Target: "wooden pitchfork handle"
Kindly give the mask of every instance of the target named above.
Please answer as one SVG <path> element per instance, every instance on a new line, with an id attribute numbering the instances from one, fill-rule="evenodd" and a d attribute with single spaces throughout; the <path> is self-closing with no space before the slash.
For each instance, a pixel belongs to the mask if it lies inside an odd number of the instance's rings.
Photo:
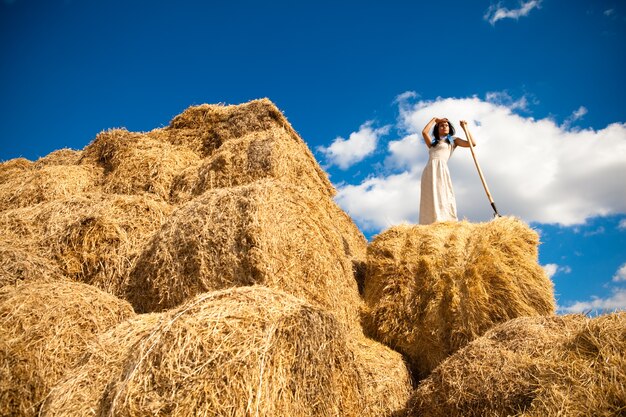
<path id="1" fill-rule="evenodd" d="M 494 217 L 501 217 L 497 210 L 495 203 L 492 197 L 479 164 L 474 151 L 474 140 L 465 123 L 461 125 L 469 142 L 470 146 L 470 150 L 478 172 L 481 181 L 494 212 Z"/>

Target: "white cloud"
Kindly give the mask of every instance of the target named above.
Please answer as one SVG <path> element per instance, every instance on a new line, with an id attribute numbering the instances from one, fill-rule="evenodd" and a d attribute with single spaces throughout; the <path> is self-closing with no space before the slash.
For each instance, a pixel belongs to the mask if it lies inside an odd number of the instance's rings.
<path id="1" fill-rule="evenodd" d="M 610 16 L 614 14 L 614 9 L 608 9 L 603 12 L 605 16 Z"/>
<path id="2" fill-rule="evenodd" d="M 547 264 L 542 266 L 545 272 L 548 276 L 550 278 L 552 278 L 556 273 L 558 269 L 558 265 L 556 264 Z"/>
<path id="3" fill-rule="evenodd" d="M 487 10 L 483 18 L 493 25 L 499 20 L 509 18 L 517 20 L 521 17 L 527 16 L 534 8 L 540 8 L 542 0 L 529 0 L 521 3 L 519 9 L 509 9 L 505 7 L 502 7 L 502 3 L 492 4 Z"/>
<path id="4" fill-rule="evenodd" d="M 618 310 L 626 310 L 626 289 L 619 288 L 613 290 L 611 297 L 604 298 L 592 297 L 592 299 L 588 301 L 578 301 L 566 307 L 560 307 L 559 310 L 564 313 L 581 313 L 590 311 L 603 312 L 608 312 Z"/>
<path id="5" fill-rule="evenodd" d="M 605 229 L 603 226 L 599 226 L 597 229 L 590 231 L 585 232 L 582 236 L 587 237 L 603 234 L 605 233 Z"/>
<path id="6" fill-rule="evenodd" d="M 485 100 L 496 105 L 502 105 L 507 107 L 513 110 L 528 110 L 528 99 L 524 96 L 518 100 L 514 100 L 507 92 L 488 92 L 485 97 Z"/>
<path id="7" fill-rule="evenodd" d="M 558 273 L 563 273 L 568 274 L 572 271 L 571 267 L 567 266 L 568 265 L 562 266 L 560 266 L 556 264 L 550 263 L 552 264 L 547 264 L 542 266 L 542 267 L 550 279 L 555 275 Z"/>
<path id="8" fill-rule="evenodd" d="M 410 99 L 417 98 L 418 94 L 414 91 L 408 91 L 403 93 L 402 93 L 397 96 L 394 101 L 394 103 L 404 103 L 408 101 Z"/>
<path id="9" fill-rule="evenodd" d="M 626 213 L 626 201 L 623 197 L 623 179 L 626 175 L 626 123 L 614 123 L 602 129 L 571 131 L 563 128 L 550 119 L 535 119 L 514 114 L 511 108 L 472 97 L 468 98 L 439 98 L 434 101 L 422 100 L 412 104 L 407 99 L 398 101 L 400 114 L 397 127 L 406 132 L 406 137 L 389 143 L 385 166 L 390 171 L 376 177 L 370 177 L 360 184 L 338 184 L 338 200 L 341 206 L 364 227 L 382 227 L 402 221 L 417 222 L 421 172 L 427 159 L 427 148 L 421 140 L 421 130 L 433 116 L 449 118 L 457 128 L 456 136 L 464 137 L 457 120 L 464 119 L 477 142 L 476 154 L 493 197 L 501 214 L 515 215 L 529 222 L 556 224 L 567 226 L 582 224 L 590 217 Z M 468 148 L 461 148 L 456 150 L 449 164 L 460 217 L 475 221 L 490 220 L 492 212 Z M 395 198 L 381 198 L 392 192 Z"/>
<path id="10" fill-rule="evenodd" d="M 626 217 L 619 222 L 618 227 L 619 230 L 626 230 Z"/>
<path id="11" fill-rule="evenodd" d="M 335 165 L 344 170 L 361 161 L 375 151 L 379 138 L 389 132 L 389 126 L 373 129 L 371 120 L 361 125 L 358 132 L 351 133 L 348 139 L 337 137 L 329 147 L 319 147 L 318 150 L 324 154 L 329 165 Z"/>
<path id="12" fill-rule="evenodd" d="M 615 274 L 612 279 L 613 282 L 622 282 L 626 281 L 626 263 L 624 263 L 618 270 Z"/>
<path id="13" fill-rule="evenodd" d="M 574 122 L 581 119 L 582 117 L 588 113 L 588 111 L 584 106 L 580 106 L 577 110 L 572 113 L 569 117 L 565 119 L 562 125 L 563 130 L 564 129 L 569 129 L 573 122 Z"/>
<path id="14" fill-rule="evenodd" d="M 417 161 L 426 161 L 424 153 L 420 145 L 424 143 L 421 134 L 414 133 L 396 141 L 389 141 L 388 146 L 389 155 L 385 161 L 385 165 L 392 168 L 409 168 L 414 165 Z"/>
<path id="15" fill-rule="evenodd" d="M 414 185 L 419 183 L 419 175 L 412 171 L 406 171 L 400 174 L 383 177 L 370 177 L 358 185 L 340 185 L 338 194 L 336 198 L 339 205 L 350 214 L 359 225 L 365 230 L 378 230 L 385 229 L 393 225 L 405 222 L 413 222 L 417 217 L 419 203 L 420 189 Z"/>

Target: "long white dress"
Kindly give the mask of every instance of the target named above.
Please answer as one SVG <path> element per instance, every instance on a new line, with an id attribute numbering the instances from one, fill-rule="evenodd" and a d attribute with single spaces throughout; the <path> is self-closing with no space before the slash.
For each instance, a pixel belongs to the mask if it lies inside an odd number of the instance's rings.
<path id="1" fill-rule="evenodd" d="M 430 224 L 436 222 L 457 220 L 456 202 L 447 162 L 452 155 L 456 147 L 454 143 L 450 144 L 441 139 L 438 144 L 429 148 L 429 159 L 423 171 L 421 179 L 421 191 L 419 221 L 420 224 Z"/>

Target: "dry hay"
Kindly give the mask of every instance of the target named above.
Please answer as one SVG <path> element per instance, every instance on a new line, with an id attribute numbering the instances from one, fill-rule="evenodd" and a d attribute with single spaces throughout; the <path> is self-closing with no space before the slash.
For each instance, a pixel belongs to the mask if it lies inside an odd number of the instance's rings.
<path id="1" fill-rule="evenodd" d="M 45 241 L 49 242 L 52 255 L 66 275 L 74 280 L 92 284 L 112 294 L 122 295 L 122 280 L 147 242 L 166 220 L 171 211 L 169 204 L 144 196 L 104 196 L 100 201 L 80 212 L 73 213 L 71 221 L 60 235 L 46 237 Z"/>
<path id="2" fill-rule="evenodd" d="M 407 355 L 417 376 L 423 377 L 445 358 L 496 324 L 516 317 L 553 314 L 555 307 L 552 284 L 537 261 L 538 235 L 521 221 L 506 216 L 480 225 L 463 222 L 438 223 L 426 226 L 397 226 L 377 236 L 368 248 L 364 296 L 367 306 L 364 320 L 367 334 Z"/>
<path id="3" fill-rule="evenodd" d="M 353 259 L 363 259 L 367 241 L 344 212 L 329 197 L 307 196 L 308 191 L 279 181 L 263 180 L 249 185 L 211 190 L 178 209 L 149 243 L 129 276 L 126 297 L 138 312 L 158 311 L 176 306 L 198 293 L 236 286 L 261 284 L 286 291 L 332 311 L 345 323 L 357 324 L 360 301 L 353 268 Z"/>
<path id="4" fill-rule="evenodd" d="M 379 416 L 390 415 L 393 409 L 379 406 L 385 402 L 381 395 L 405 397 L 409 389 L 398 380 L 396 387 L 401 393 L 394 393 L 390 384 L 380 391 L 366 385 L 373 381 L 362 376 L 344 328 L 332 315 L 290 295 L 260 286 L 254 286 L 201 294 L 177 309 L 159 314 L 145 315 L 149 325 L 142 324 L 143 316 L 122 325 L 100 338 L 99 343 L 109 353 L 93 354 L 74 374 L 53 389 L 43 409 L 43 416 L 97 415 L 102 416 L 142 416 L 146 415 L 181 416 L 213 415 L 228 416 L 335 416 L 340 415 Z"/>
<path id="5" fill-rule="evenodd" d="M 84 149 L 80 162 L 82 164 L 101 166 L 104 170 L 104 176 L 102 184 L 103 191 L 108 193 L 135 194 L 151 193 L 168 200 L 173 179 L 189 166 L 196 164 L 199 159 L 198 155 L 185 147 L 175 146 L 166 141 L 158 140 L 146 134 L 130 132 L 124 129 L 113 129 L 98 134 L 95 140 Z"/>
<path id="6" fill-rule="evenodd" d="M 47 282 L 56 281 L 62 279 L 63 275 L 57 265 L 34 251 L 32 247 L 26 244 L 13 240 L 4 237 L 0 237 L 0 287 L 7 285 L 17 285 L 26 282 Z"/>
<path id="7" fill-rule="evenodd" d="M 84 356 L 75 367 L 72 372 L 68 372 L 64 378 L 52 389 L 42 406 L 40 414 L 44 416 L 101 416 L 100 402 L 111 379 L 122 374 L 129 355 L 134 347 L 144 339 L 149 338 L 159 323 L 167 321 L 168 315 L 160 313 L 138 315 L 121 323 L 107 332 L 102 334 L 94 341 L 86 347 Z"/>
<path id="8" fill-rule="evenodd" d="M 390 411 L 395 415 L 404 408 L 413 391 L 413 382 L 407 364 L 401 354 L 369 338 L 356 336 L 349 339 L 349 345 L 355 356 L 355 364 L 361 378 L 364 382 L 363 387 L 363 395 L 368 398 L 366 414 L 374 416 L 391 416 Z"/>
<path id="9" fill-rule="evenodd" d="M 626 311 L 590 319 L 580 315 L 545 317 L 527 317 L 515 319 L 494 328 L 443 362 L 416 390 L 410 402 L 408 416 L 435 417 L 523 416 L 528 417 L 559 416 L 583 417 L 590 416 L 621 416 L 626 414 Z"/>
<path id="10" fill-rule="evenodd" d="M 9 237 L 7 246 L 23 247 L 32 253 L 32 258 L 23 261 L 39 264 L 35 259 L 46 259 L 57 266 L 50 266 L 54 270 L 59 269 L 62 274 L 73 280 L 93 284 L 106 291 L 116 295 L 121 294 L 121 285 L 123 278 L 146 243 L 159 228 L 171 212 L 171 207 L 166 203 L 147 196 L 132 196 L 97 194 L 92 193 L 53 201 L 25 208 L 5 211 L 0 213 L 0 229 Z M 8 279 L 18 281 L 20 276 L 13 276 Z"/>
<path id="11" fill-rule="evenodd" d="M 34 283 L 22 285 L 16 288 L 6 287 L 0 289 L 0 380 L 0 416 L 34 416 L 40 404 L 52 386 L 56 384 L 67 371 L 77 363 L 89 343 L 99 334 L 120 322 L 134 315 L 131 305 L 89 285 L 63 281 L 52 283 Z"/>
<path id="12" fill-rule="evenodd" d="M 204 104 L 187 108 L 184 112 L 176 116 L 165 129 L 159 130 L 153 132 L 167 137 L 170 142 L 176 145 L 184 145 L 195 151 L 203 157 L 209 156 L 225 142 L 255 132 L 268 130 L 274 127 L 284 127 L 296 142 L 301 140 L 280 110 L 268 99 L 258 99 L 243 104 L 229 106 Z"/>
<path id="13" fill-rule="evenodd" d="M 191 107 L 173 119 L 168 127 L 151 131 L 147 134 L 169 141 L 175 145 L 189 147 L 205 159 L 201 165 L 188 168 L 176 180 L 176 185 L 172 191 L 173 202 L 185 201 L 209 188 L 246 184 L 262 178 L 273 177 L 334 197 L 335 191 L 326 174 L 319 166 L 306 144 L 294 130 L 279 109 L 269 99 L 261 99 L 238 105 L 229 106 L 205 104 Z"/>
<path id="14" fill-rule="evenodd" d="M 77 165 L 82 155 L 82 151 L 78 150 L 74 150 L 69 148 L 63 148 L 52 152 L 44 157 L 40 158 L 35 162 L 35 166 L 50 165 Z"/>
<path id="15" fill-rule="evenodd" d="M 0 185 L 11 179 L 15 175 L 32 167 L 33 163 L 32 161 L 20 157 L 6 161 L 0 163 Z"/>
<path id="16" fill-rule="evenodd" d="M 176 178 L 171 194 L 172 202 L 183 202 L 214 188 L 244 185 L 265 178 L 272 178 L 307 188 L 313 192 L 319 192 L 331 198 L 336 192 L 304 143 L 301 139 L 296 140 L 284 126 L 272 126 L 260 132 L 253 131 L 252 133 L 226 141 L 210 156 L 205 158 L 200 165 L 189 168 Z"/>
<path id="17" fill-rule="evenodd" d="M 98 171 L 87 167 L 72 165 L 35 164 L 28 168 L 13 172 L 8 179 L 0 182 L 0 211 L 28 206 L 64 198 L 94 190 L 98 181 Z"/>

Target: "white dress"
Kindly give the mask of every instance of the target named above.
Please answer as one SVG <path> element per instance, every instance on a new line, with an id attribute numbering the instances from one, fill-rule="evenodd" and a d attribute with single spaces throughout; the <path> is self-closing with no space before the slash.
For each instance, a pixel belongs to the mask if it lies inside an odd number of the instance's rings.
<path id="1" fill-rule="evenodd" d="M 429 148 L 429 159 L 423 171 L 421 179 L 421 191 L 419 221 L 420 224 L 430 224 L 436 222 L 457 220 L 456 202 L 447 162 L 456 148 L 455 144 L 448 144 L 445 140 L 440 140 L 438 144 Z"/>

